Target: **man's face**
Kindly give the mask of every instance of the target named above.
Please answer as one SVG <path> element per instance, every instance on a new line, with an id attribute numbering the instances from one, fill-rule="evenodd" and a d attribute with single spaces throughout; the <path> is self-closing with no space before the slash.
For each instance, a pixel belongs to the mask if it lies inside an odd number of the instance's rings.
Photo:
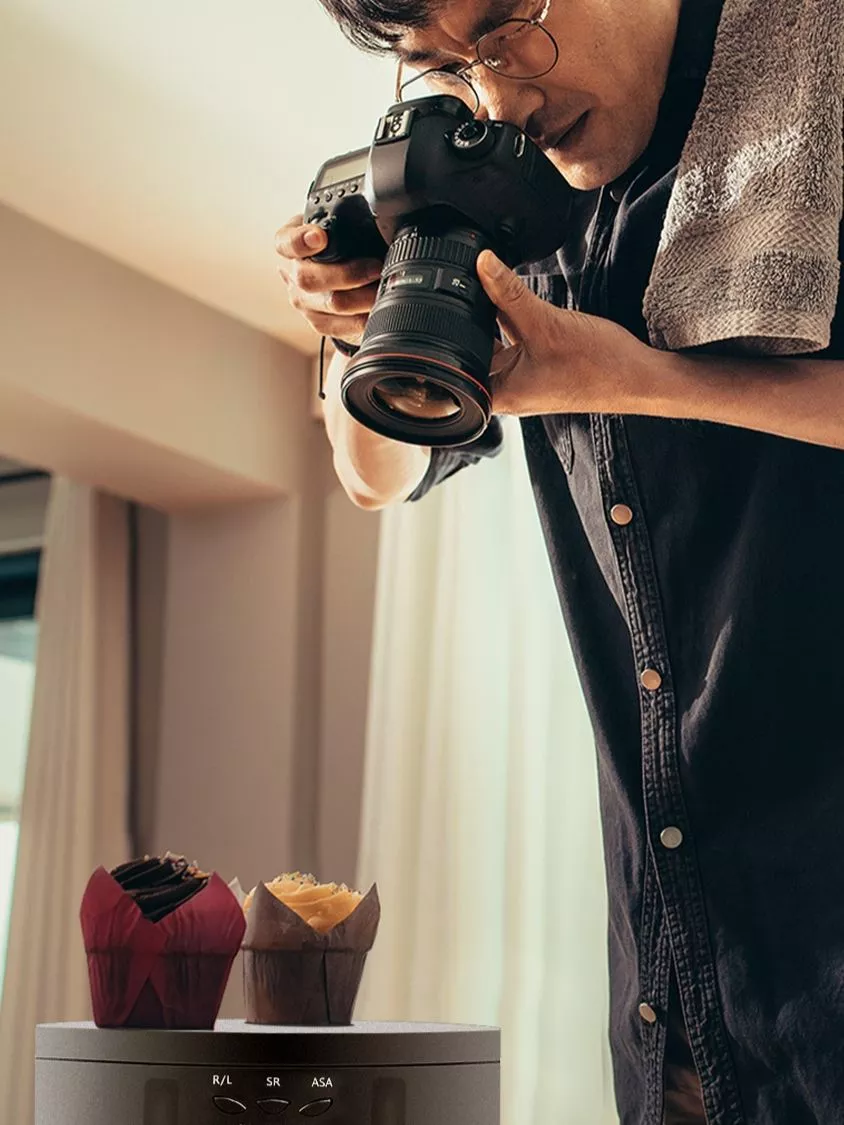
<path id="1" fill-rule="evenodd" d="M 680 0 L 552 0 L 544 25 L 557 42 L 560 57 L 552 70 L 540 78 L 511 80 L 479 64 L 468 74 L 481 100 L 481 116 L 514 123 L 533 137 L 572 186 L 586 191 L 611 182 L 625 171 L 644 150 L 652 134 L 676 36 Z M 454 69 L 475 59 L 476 32 L 511 18 L 534 18 L 544 9 L 543 0 L 448 0 L 426 29 L 408 31 L 396 49 L 399 56 L 414 55 L 413 70 L 435 67 Z"/>

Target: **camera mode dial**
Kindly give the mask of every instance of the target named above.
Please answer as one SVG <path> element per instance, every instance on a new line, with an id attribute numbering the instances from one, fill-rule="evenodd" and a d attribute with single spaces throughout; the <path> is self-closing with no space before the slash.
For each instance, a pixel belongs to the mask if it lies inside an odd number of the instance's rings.
<path id="1" fill-rule="evenodd" d="M 460 124 L 451 135 L 451 144 L 455 151 L 476 157 L 484 155 L 491 150 L 495 143 L 495 134 L 485 122 L 476 119 Z"/>

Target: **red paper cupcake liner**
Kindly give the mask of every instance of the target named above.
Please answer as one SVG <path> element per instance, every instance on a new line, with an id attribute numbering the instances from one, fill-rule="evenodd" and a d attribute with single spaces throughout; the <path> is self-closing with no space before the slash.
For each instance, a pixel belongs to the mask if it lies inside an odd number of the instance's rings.
<path id="1" fill-rule="evenodd" d="M 94 1019 L 99 1027 L 125 1027 L 204 1029 L 214 1026 L 231 969 L 245 932 L 245 917 L 234 895 L 217 875 L 212 875 L 204 888 L 157 923 L 148 921 L 130 896 L 102 866 L 91 876 L 82 901 L 80 915 L 87 958 Z"/>

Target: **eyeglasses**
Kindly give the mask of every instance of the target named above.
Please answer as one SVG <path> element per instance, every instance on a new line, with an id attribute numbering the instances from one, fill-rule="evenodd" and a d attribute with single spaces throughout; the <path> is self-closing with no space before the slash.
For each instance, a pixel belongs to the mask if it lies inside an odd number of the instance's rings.
<path id="1" fill-rule="evenodd" d="M 396 101 L 405 101 L 425 96 L 448 94 L 461 98 L 475 114 L 480 108 L 480 97 L 468 75 L 481 66 L 502 77 L 518 80 L 527 80 L 545 75 L 553 69 L 559 59 L 559 49 L 556 40 L 544 25 L 551 7 L 552 0 L 546 0 L 539 14 L 529 19 L 510 19 L 480 38 L 475 46 L 476 57 L 474 61 L 455 70 L 431 69 L 403 80 L 404 63 L 399 64 L 396 82 Z"/>

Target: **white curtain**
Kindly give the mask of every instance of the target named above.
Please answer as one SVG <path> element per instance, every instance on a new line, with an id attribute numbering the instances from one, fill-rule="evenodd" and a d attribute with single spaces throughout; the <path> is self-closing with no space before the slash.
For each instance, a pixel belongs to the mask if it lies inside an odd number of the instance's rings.
<path id="1" fill-rule="evenodd" d="M 39 643 L 5 981 L 0 1018 L 0 1089 L 3 1101 L 2 1120 L 27 1125 L 33 1121 L 34 1027 L 39 1022 L 90 1018 L 89 989 L 78 914 L 85 883 L 97 864 L 113 864 L 127 857 L 128 697 L 128 523 L 125 503 L 60 478 L 52 484 L 38 597 Z"/>
<path id="2" fill-rule="evenodd" d="M 365 974 L 357 1017 L 501 1024 L 503 1032 L 502 1119 L 505 1125 L 545 1121 L 570 1125 L 611 1125 L 616 1122 L 607 1041 L 606 907 L 593 742 L 540 531 L 516 424 L 507 428 L 505 451 L 498 459 L 463 471 L 420 502 L 392 509 L 383 516 L 371 687 L 360 872 L 362 885 L 377 879 L 383 902 L 381 930 Z"/>

